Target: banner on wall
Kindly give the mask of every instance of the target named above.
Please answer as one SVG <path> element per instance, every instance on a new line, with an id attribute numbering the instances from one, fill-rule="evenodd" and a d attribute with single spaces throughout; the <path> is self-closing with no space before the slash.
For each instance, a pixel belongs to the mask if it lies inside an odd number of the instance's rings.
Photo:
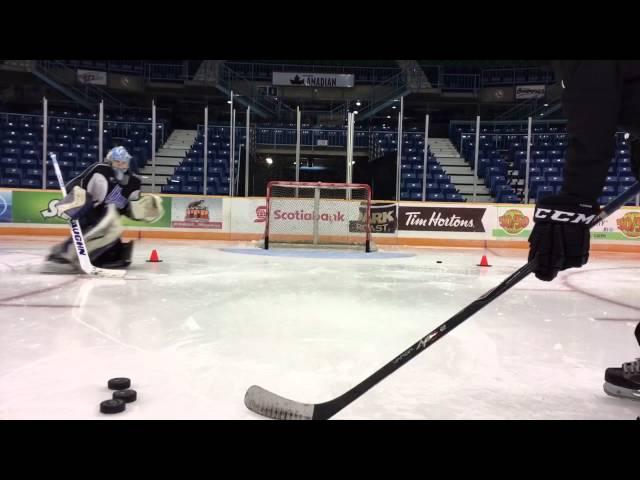
<path id="1" fill-rule="evenodd" d="M 223 199 L 219 197 L 217 198 L 174 198 L 172 203 L 171 226 L 175 228 L 202 228 L 215 229 L 219 230 L 223 229 Z"/>
<path id="2" fill-rule="evenodd" d="M 533 219 L 534 207 L 496 207 L 497 221 L 497 228 L 493 228 L 492 235 L 496 239 L 511 238 L 524 239 L 528 238 L 534 225 Z"/>
<path id="3" fill-rule="evenodd" d="M 61 224 L 68 224 L 68 222 L 58 217 L 57 205 L 62 196 L 59 192 L 23 191 L 15 191 L 13 194 L 13 223 Z M 153 224 L 147 222 L 131 220 L 127 217 L 123 216 L 121 218 L 123 226 L 132 226 L 156 228 L 166 227 L 170 227 L 171 209 L 172 198 L 164 197 L 162 199 L 165 212 L 162 218 Z"/>
<path id="4" fill-rule="evenodd" d="M 516 86 L 515 95 L 516 100 L 535 99 L 539 99 L 544 98 L 546 90 L 546 85 L 527 85 L 525 86 Z"/>
<path id="5" fill-rule="evenodd" d="M 463 207 L 432 207 L 406 206 L 400 205 L 398 216 L 398 230 L 413 231 L 436 232 L 485 232 L 483 221 L 483 217 L 487 209 L 472 207 L 467 208 Z"/>
<path id="6" fill-rule="evenodd" d="M 618 210 L 604 220 L 598 223 L 591 231 L 591 237 L 593 240 L 618 241 L 640 241 L 640 210 L 632 209 Z"/>
<path id="7" fill-rule="evenodd" d="M 397 222 L 396 203 L 387 203 L 379 204 L 372 204 L 370 213 L 371 217 L 371 233 L 388 234 L 392 234 L 396 232 L 397 226 Z M 366 224 L 364 222 L 366 211 L 366 206 L 365 208 L 361 208 L 360 217 L 357 221 L 351 221 L 349 225 L 349 232 L 363 232 Z"/>
<path id="8" fill-rule="evenodd" d="M 57 216 L 57 204 L 61 198 L 61 192 L 15 191 L 13 197 L 13 221 L 16 223 L 57 224 L 69 224 Z"/>
<path id="9" fill-rule="evenodd" d="M 77 69 L 77 78 L 80 83 L 107 86 L 107 73 L 103 71 L 90 70 L 82 69 Z"/>
<path id="10" fill-rule="evenodd" d="M 0 223 L 8 223 L 12 222 L 12 191 L 0 191 Z"/>
<path id="11" fill-rule="evenodd" d="M 273 72 L 272 83 L 274 85 L 301 87 L 328 88 L 350 88 L 354 87 L 354 74 L 332 74 L 310 73 L 284 72 Z"/>

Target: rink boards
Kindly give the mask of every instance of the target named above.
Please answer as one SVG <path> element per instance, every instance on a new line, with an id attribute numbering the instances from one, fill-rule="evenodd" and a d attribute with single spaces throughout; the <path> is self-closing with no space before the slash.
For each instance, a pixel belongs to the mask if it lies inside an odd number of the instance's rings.
<path id="1" fill-rule="evenodd" d="M 378 245 L 398 245 L 464 247 L 528 247 L 527 239 L 533 225 L 534 205 L 510 204 L 405 202 L 374 201 L 372 209 L 373 238 Z M 264 231 L 266 216 L 265 198 L 259 197 L 242 197 L 236 198 L 209 196 L 162 195 L 165 214 L 158 222 L 151 224 L 124 219 L 125 237 L 136 238 L 258 240 Z M 0 235 L 68 235 L 68 230 L 64 221 L 55 216 L 56 203 L 60 196 L 59 191 L 9 189 L 0 189 Z M 613 251 L 640 251 L 640 207 L 624 207 L 592 230 L 593 249 Z M 352 217 L 341 212 L 339 206 L 329 203 L 325 213 L 332 223 L 332 231 L 337 234 L 352 235 L 360 227 Z M 304 215 L 299 215 L 293 206 L 291 212 L 284 212 L 284 217 L 291 221 L 293 230 L 305 222 Z"/>

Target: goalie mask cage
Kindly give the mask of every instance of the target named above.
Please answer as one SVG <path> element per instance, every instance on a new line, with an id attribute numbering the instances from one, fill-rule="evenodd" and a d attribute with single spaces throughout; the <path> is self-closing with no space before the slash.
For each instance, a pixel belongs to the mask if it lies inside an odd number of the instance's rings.
<path id="1" fill-rule="evenodd" d="M 268 182 L 266 199 L 267 213 L 264 237 L 264 248 L 267 249 L 275 243 L 311 245 L 320 247 L 337 246 L 359 246 L 367 252 L 372 250 L 371 233 L 371 191 L 369 186 L 364 184 L 278 181 Z"/>

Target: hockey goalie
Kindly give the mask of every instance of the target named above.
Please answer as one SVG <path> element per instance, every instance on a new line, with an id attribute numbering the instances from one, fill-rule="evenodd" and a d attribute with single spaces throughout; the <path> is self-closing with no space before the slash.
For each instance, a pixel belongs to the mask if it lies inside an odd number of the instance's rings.
<path id="1" fill-rule="evenodd" d="M 122 233 L 121 216 L 153 223 L 159 220 L 164 214 L 161 197 L 154 195 L 140 195 L 141 179 L 130 171 L 131 156 L 124 147 L 118 146 L 109 151 L 103 162 L 91 165 L 84 172 L 67 183 L 66 187 L 68 193 L 57 205 L 57 216 L 67 221 L 77 220 L 82 230 L 91 262 L 94 266 L 102 268 L 125 268 L 130 265 L 134 241 L 123 242 L 121 238 Z M 49 273 L 68 273 L 81 270 L 71 236 L 63 242 L 54 246 L 47 257 L 43 271 Z"/>

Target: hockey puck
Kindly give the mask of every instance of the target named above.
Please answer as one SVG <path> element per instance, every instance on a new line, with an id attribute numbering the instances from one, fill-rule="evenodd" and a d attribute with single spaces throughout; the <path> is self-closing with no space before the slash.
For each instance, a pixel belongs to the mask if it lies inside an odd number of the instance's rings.
<path id="1" fill-rule="evenodd" d="M 135 390 L 128 389 L 124 390 L 118 390 L 113 393 L 113 400 L 121 400 L 127 403 L 131 403 L 136 401 L 137 397 L 137 393 Z"/>
<path id="2" fill-rule="evenodd" d="M 106 414 L 112 414 L 119 413 L 125 410 L 125 402 L 120 399 L 110 399 L 104 401 L 100 403 L 100 412 Z"/>
<path id="3" fill-rule="evenodd" d="M 125 390 L 131 387 L 131 380 L 128 378 L 113 378 L 108 381 L 108 388 L 112 390 Z"/>
<path id="4" fill-rule="evenodd" d="M 439 260 L 437 261 L 435 262 L 439 264 L 440 264 L 443 262 Z"/>

